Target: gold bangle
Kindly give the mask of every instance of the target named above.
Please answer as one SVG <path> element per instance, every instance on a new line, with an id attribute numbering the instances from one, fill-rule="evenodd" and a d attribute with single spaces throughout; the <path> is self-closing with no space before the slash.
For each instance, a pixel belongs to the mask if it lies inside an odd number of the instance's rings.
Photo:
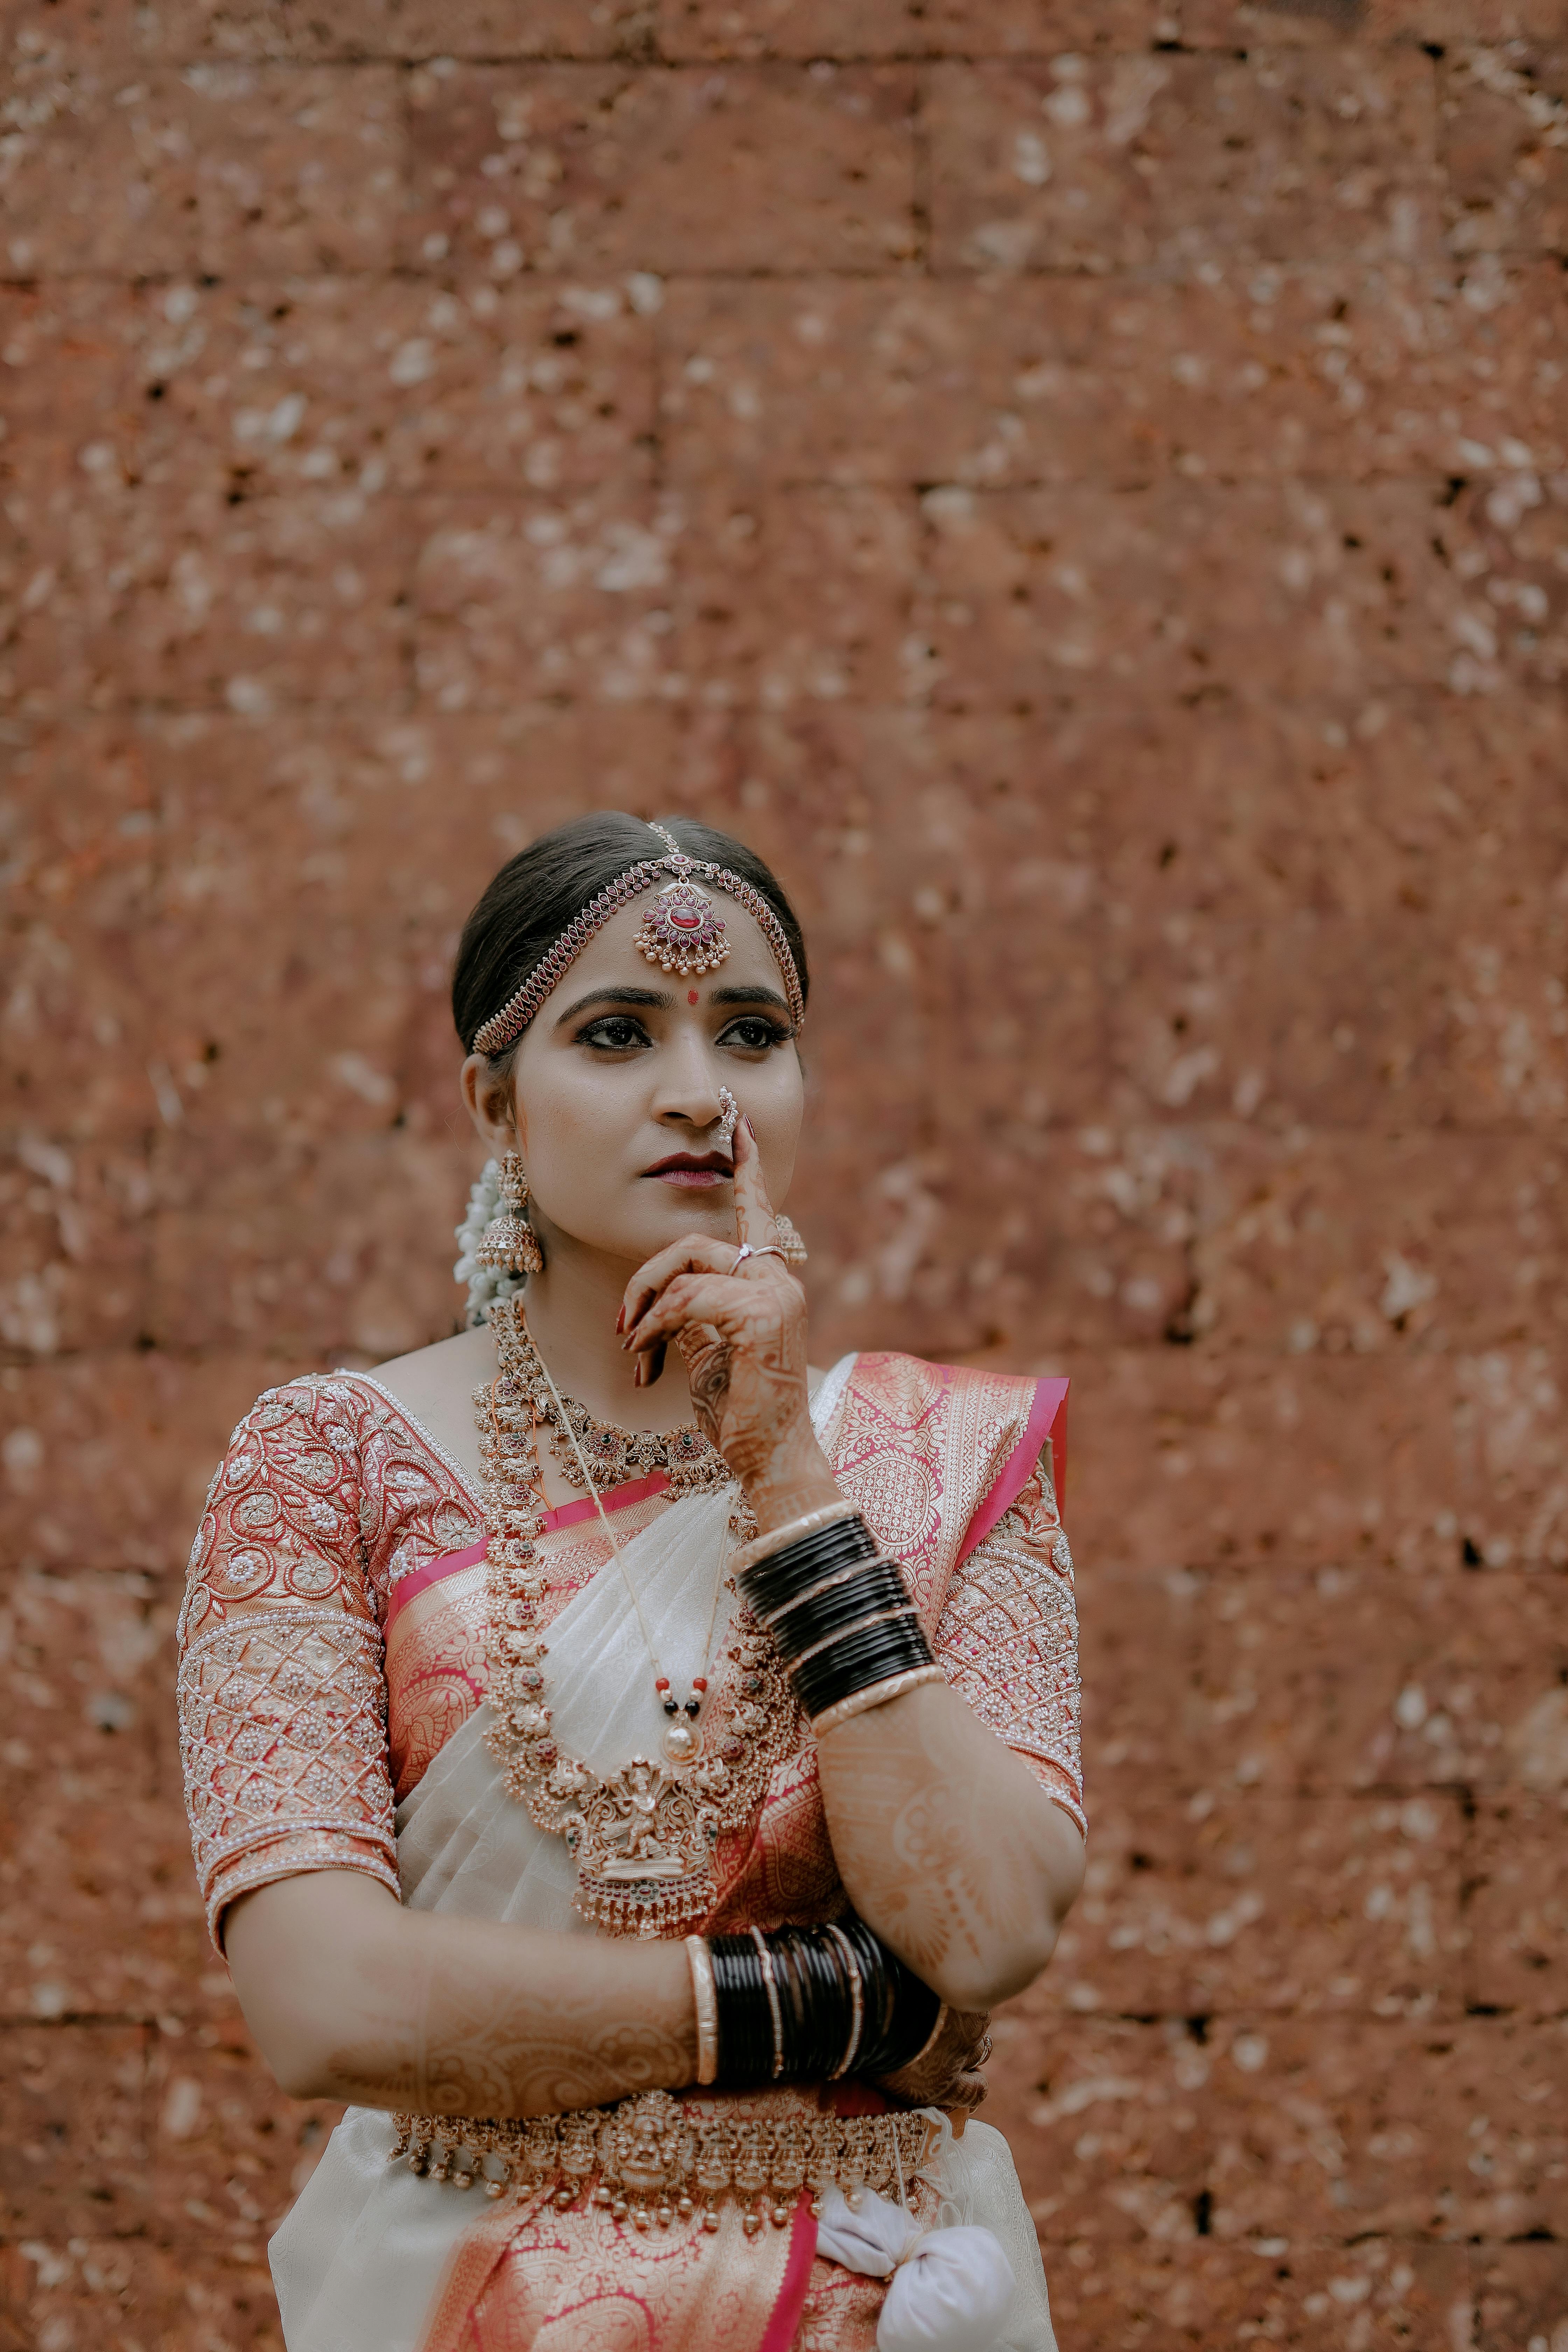
<path id="1" fill-rule="evenodd" d="M 826 1932 L 833 1937 L 841 1948 L 847 1967 L 852 2003 L 851 2031 L 843 2058 L 829 2079 L 837 2080 L 847 2074 L 858 2053 L 862 2033 L 864 2018 L 864 2000 L 861 1975 L 854 1950 L 847 1938 L 837 1925 L 828 1922 Z"/>
<path id="2" fill-rule="evenodd" d="M 753 1924 L 749 1930 L 759 1954 L 772 2023 L 773 2044 L 773 2079 L 777 2080 L 782 2075 L 784 2060 L 784 2031 L 782 2011 L 773 1968 L 773 1958 L 763 1931 Z"/>
<path id="3" fill-rule="evenodd" d="M 846 1499 L 834 1505 L 820 1507 L 779 1528 L 760 1536 L 732 1556 L 730 1572 L 738 1577 L 761 1560 L 812 1531 L 837 1521 L 861 1516 L 858 1506 Z"/>
<path id="4" fill-rule="evenodd" d="M 710 1952 L 704 1937 L 691 1935 L 684 1939 L 692 1983 L 697 2032 L 697 2086 L 710 2086 L 716 2080 L 719 2058 L 718 2007 Z"/>
<path id="5" fill-rule="evenodd" d="M 921 1685 L 947 1679 L 941 1665 L 937 1663 L 911 1669 L 849 1695 L 811 1719 L 811 1730 L 818 1740 L 829 1730 L 861 1714 L 886 1704 Z"/>
<path id="6" fill-rule="evenodd" d="M 950 2014 L 948 2004 L 941 2000 L 935 2021 L 926 2041 L 911 2058 L 904 2062 L 907 2067 L 917 2065 L 927 2056 L 936 2042 Z M 902 2073 L 905 2069 L 901 2067 L 896 2072 Z"/>

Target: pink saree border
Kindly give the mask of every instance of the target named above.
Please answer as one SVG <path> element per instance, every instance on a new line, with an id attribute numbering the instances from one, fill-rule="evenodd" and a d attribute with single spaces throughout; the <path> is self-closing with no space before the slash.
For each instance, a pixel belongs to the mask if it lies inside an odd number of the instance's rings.
<path id="1" fill-rule="evenodd" d="M 796 2341 L 817 2247 L 817 2224 L 810 2210 L 809 2197 L 803 2191 L 793 2221 L 790 2245 L 780 2293 L 756 2352 L 790 2352 Z"/>
<path id="2" fill-rule="evenodd" d="M 426 1591 L 447 1577 L 485 1559 L 487 1538 L 461 1550 L 441 1556 L 400 1580 L 393 1588 L 386 1608 L 384 1623 L 389 1628 L 402 1610 Z M 630 1507 L 661 1492 L 669 1484 L 667 1474 L 658 1470 L 646 1478 L 608 1490 L 602 1498 L 606 1513 Z M 542 1516 L 545 1533 L 573 1526 L 595 1516 L 596 1507 L 590 1496 L 555 1507 Z"/>
<path id="3" fill-rule="evenodd" d="M 385 1612 L 385 1626 L 390 1627 L 403 1609 L 433 1585 L 485 1558 L 487 1544 L 483 1539 L 461 1551 L 440 1556 L 421 1569 L 412 1571 L 395 1585 L 389 1596 Z"/>
<path id="4" fill-rule="evenodd" d="M 1068 1378 L 1037 1379 L 1028 1421 L 1007 1459 L 969 1522 L 959 1556 L 959 1564 L 973 1551 L 1011 1507 L 1031 1475 L 1045 1440 L 1049 1436 L 1052 1445 L 1052 1473 L 1058 1506 L 1064 1501 L 1066 1487 L 1066 1416 L 1069 1382 Z"/>
<path id="5" fill-rule="evenodd" d="M 605 1490 L 601 1499 L 607 1513 L 629 1507 L 664 1491 L 669 1482 L 666 1472 L 655 1471 L 646 1478 Z M 591 1496 L 558 1507 L 543 1515 L 543 1529 L 547 1532 L 566 1528 L 594 1517 L 597 1511 Z"/>

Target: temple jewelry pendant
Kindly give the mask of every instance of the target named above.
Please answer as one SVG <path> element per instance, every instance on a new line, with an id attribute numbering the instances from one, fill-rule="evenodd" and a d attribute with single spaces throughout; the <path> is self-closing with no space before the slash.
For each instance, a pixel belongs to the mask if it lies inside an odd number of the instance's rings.
<path id="1" fill-rule="evenodd" d="M 531 1632 L 539 1594 L 525 1595 L 514 1572 L 500 1633 L 505 1661 L 491 1687 L 499 1720 L 486 1741 L 503 1767 L 505 1787 L 542 1830 L 563 1836 L 578 1868 L 574 1907 L 602 1932 L 647 1937 L 688 1933 L 711 1912 L 714 1904 L 713 1855 L 718 1840 L 754 1818 L 772 1770 L 794 1745 L 794 1700 L 770 1637 L 742 1612 L 727 1654 L 732 1670 L 711 1733 L 674 1723 L 665 1734 L 666 1763 L 637 1755 L 610 1773 L 596 1772 L 556 1742 L 542 1671 L 546 1645 Z"/>
<path id="2" fill-rule="evenodd" d="M 639 1755 L 603 1775 L 563 1748 L 553 1732 L 543 1615 L 547 1581 L 538 1551 L 545 1514 L 536 1431 L 547 1413 L 595 1431 L 624 1466 L 635 1447 L 656 1440 L 593 1424 L 580 1402 L 558 1398 L 542 1374 L 539 1395 L 531 1376 L 539 1367 L 519 1300 L 502 1303 L 492 1318 L 501 1376 L 474 1391 L 487 1529 L 487 1694 L 494 1719 L 485 1743 L 502 1769 L 504 1787 L 542 1831 L 563 1836 L 578 1867 L 575 1908 L 603 1932 L 654 1937 L 689 1933 L 711 1913 L 715 1901 L 714 1851 L 719 1840 L 755 1822 L 773 1768 L 799 1744 L 799 1705 L 771 1637 L 742 1605 L 730 1629 L 724 1670 L 708 1656 L 683 1707 L 661 1672 L 654 1682 L 665 1716 L 662 1762 Z M 728 1466 L 694 1430 L 659 1435 L 675 1492 L 700 1492 L 728 1482 Z"/>
<path id="3" fill-rule="evenodd" d="M 545 1784 L 552 1798 L 577 1797 L 579 1810 L 565 1822 L 563 1833 L 579 1869 L 574 1907 L 590 1921 L 611 1933 L 670 1934 L 708 1914 L 713 1905 L 712 1854 L 721 1820 L 714 1800 L 731 1793 L 732 1776 L 717 1755 L 676 1771 L 639 1756 L 601 1780 L 565 1758 Z"/>

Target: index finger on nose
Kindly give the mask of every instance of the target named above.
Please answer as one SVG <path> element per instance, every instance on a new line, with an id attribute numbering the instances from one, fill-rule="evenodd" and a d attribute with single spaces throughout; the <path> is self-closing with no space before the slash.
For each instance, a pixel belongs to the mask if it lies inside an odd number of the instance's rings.
<path id="1" fill-rule="evenodd" d="M 733 1149 L 735 1171 L 734 1186 L 738 1242 L 758 1246 L 773 1239 L 774 1214 L 762 1170 L 761 1155 L 750 1122 L 743 1116 L 735 1131 Z"/>

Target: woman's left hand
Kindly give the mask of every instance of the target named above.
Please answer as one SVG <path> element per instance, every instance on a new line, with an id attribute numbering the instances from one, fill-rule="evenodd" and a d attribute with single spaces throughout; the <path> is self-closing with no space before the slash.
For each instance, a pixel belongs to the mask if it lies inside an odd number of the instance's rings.
<path id="1" fill-rule="evenodd" d="M 699 1423 L 738 1476 L 763 1527 L 838 1496 L 811 1426 L 806 1382 L 807 1318 L 805 1294 L 780 1256 L 736 1254 L 776 1245 L 776 1227 L 754 1137 L 743 1119 L 733 1137 L 738 1244 L 693 1234 L 654 1255 L 634 1276 L 623 1300 L 623 1346 L 656 1366 L 670 1340 L 682 1347 Z"/>
<path id="2" fill-rule="evenodd" d="M 910 2106 L 934 2105 L 946 2111 L 961 2133 L 963 2120 L 985 2099 L 988 2085 L 981 2070 L 991 2055 L 988 2013 L 945 2009 L 937 2032 L 928 2048 L 906 2068 L 879 2081 L 879 2087 L 897 2102 Z"/>

